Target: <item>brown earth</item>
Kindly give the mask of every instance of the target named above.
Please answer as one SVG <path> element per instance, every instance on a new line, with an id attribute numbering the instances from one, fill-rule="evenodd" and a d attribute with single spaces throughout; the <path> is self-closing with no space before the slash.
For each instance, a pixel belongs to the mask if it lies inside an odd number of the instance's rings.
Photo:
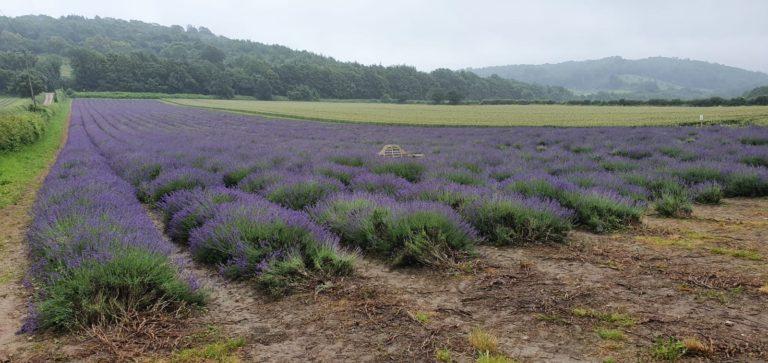
<path id="1" fill-rule="evenodd" d="M 242 337 L 245 345 L 217 358 L 248 361 L 434 361 L 436 349 L 450 349 L 453 361 L 473 361 L 476 353 L 466 338 L 477 327 L 498 337 L 498 352 L 520 361 L 654 361 L 653 348 L 661 338 L 694 338 L 701 344 L 687 353 L 682 360 L 743 361 L 768 361 L 768 199 L 728 199 L 720 206 L 697 206 L 691 219 L 645 218 L 642 225 L 619 233 L 600 235 L 574 231 L 567 244 L 517 247 L 481 247 L 476 265 L 464 272 L 440 272 L 423 269 L 391 269 L 376 260 L 360 259 L 357 276 L 321 284 L 278 300 L 266 298 L 249 283 L 225 281 L 216 272 L 193 263 L 181 247 L 177 257 L 210 288 L 212 299 L 206 310 L 177 316 L 146 314 L 131 316 L 119 327 L 93 329 L 78 336 L 36 337 L 16 348 L 14 360 L 78 360 L 107 361 L 202 360 L 179 354 L 185 348 L 204 347 Z M 613 339 L 599 337 L 604 330 L 614 332 Z"/>

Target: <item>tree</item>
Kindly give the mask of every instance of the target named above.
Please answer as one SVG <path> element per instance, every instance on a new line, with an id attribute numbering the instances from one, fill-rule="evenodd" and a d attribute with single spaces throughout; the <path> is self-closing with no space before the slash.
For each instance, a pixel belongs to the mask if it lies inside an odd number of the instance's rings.
<path id="1" fill-rule="evenodd" d="M 260 100 L 271 100 L 273 95 L 273 90 L 269 81 L 263 77 L 259 76 L 255 76 L 255 88 L 254 97 Z"/>
<path id="2" fill-rule="evenodd" d="M 40 74 L 34 71 L 21 71 L 13 78 L 8 86 L 8 93 L 20 97 L 30 97 L 30 82 L 31 80 L 32 90 L 34 95 L 37 95 L 45 90 L 45 84 Z"/>
<path id="3" fill-rule="evenodd" d="M 287 92 L 287 96 L 290 100 L 299 101 L 314 101 L 320 98 L 319 97 L 318 92 L 314 89 L 306 85 L 300 85 L 293 88 Z"/>
<path id="4" fill-rule="evenodd" d="M 456 91 L 452 90 L 446 94 L 446 97 L 449 103 L 453 105 L 457 105 L 464 99 L 464 95 L 463 95 Z"/>
<path id="5" fill-rule="evenodd" d="M 441 104 L 445 101 L 446 97 L 446 96 L 445 92 L 441 89 L 434 89 L 430 91 L 430 98 L 433 102 L 435 104 Z"/>

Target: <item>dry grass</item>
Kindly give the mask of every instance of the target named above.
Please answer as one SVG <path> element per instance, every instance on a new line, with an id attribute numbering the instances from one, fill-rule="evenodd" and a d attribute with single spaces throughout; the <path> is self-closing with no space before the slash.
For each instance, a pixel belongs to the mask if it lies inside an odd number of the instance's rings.
<path id="1" fill-rule="evenodd" d="M 498 339 L 493 335 L 479 328 L 474 328 L 471 332 L 468 339 L 471 346 L 477 351 L 482 354 L 484 353 L 489 354 L 487 353 L 493 354 L 498 353 Z"/>
<path id="2" fill-rule="evenodd" d="M 686 354 L 691 355 L 699 355 L 708 356 L 712 354 L 714 350 L 711 344 L 706 344 L 701 341 L 695 337 L 689 337 L 682 340 L 686 350 Z"/>

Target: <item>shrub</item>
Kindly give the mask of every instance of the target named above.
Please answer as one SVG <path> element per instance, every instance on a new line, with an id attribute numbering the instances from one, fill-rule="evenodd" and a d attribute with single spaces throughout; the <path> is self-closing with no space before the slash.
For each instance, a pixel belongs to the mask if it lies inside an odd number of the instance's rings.
<path id="1" fill-rule="evenodd" d="M 460 219 L 449 207 L 438 204 L 419 202 L 398 203 L 389 198 L 361 193 L 350 195 L 337 195 L 312 210 L 314 218 L 340 236 L 343 243 L 360 248 L 365 252 L 384 257 L 396 265 L 445 265 L 453 262 L 472 251 L 476 235 L 473 229 Z"/>
<path id="2" fill-rule="evenodd" d="M 749 156 L 742 157 L 741 162 L 747 165 L 755 167 L 764 167 L 768 168 L 768 156 L 764 155 L 749 155 Z"/>
<path id="3" fill-rule="evenodd" d="M 305 214 L 280 208 L 264 200 L 253 200 L 245 202 L 235 202 L 224 205 L 217 211 L 216 215 L 201 227 L 192 231 L 190 238 L 190 249 L 196 261 L 219 266 L 223 274 L 233 279 L 256 277 L 259 286 L 271 294 L 280 295 L 312 279 L 323 279 L 352 273 L 353 265 L 353 257 L 342 252 L 338 247 L 337 238 L 311 222 Z"/>
<path id="4" fill-rule="evenodd" d="M 227 172 L 223 176 L 223 181 L 225 186 L 229 187 L 233 187 L 237 185 L 245 178 L 253 173 L 267 168 L 267 165 L 263 164 L 255 164 L 257 165 L 245 166 L 240 166 L 233 169 Z"/>
<path id="5" fill-rule="evenodd" d="M 768 178 L 762 177 L 756 173 L 746 172 L 736 172 L 731 174 L 724 184 L 723 193 L 726 197 L 753 197 L 768 196 Z"/>
<path id="6" fill-rule="evenodd" d="M 351 181 L 350 186 L 353 191 L 361 191 L 371 193 L 378 193 L 396 197 L 408 191 L 413 186 L 408 181 L 400 177 L 389 174 L 376 175 L 378 174 L 363 173 L 356 176 Z"/>
<path id="7" fill-rule="evenodd" d="M 727 179 L 724 173 L 717 169 L 711 167 L 701 166 L 694 166 L 675 171 L 673 173 L 689 184 L 706 182 L 709 181 L 723 181 Z"/>
<path id="8" fill-rule="evenodd" d="M 437 181 L 426 181 L 421 183 L 415 184 L 405 190 L 400 194 L 404 199 L 437 202 L 447 205 L 458 211 L 463 210 L 466 206 L 479 199 L 490 195 L 493 192 L 489 189 L 477 187 L 461 185 Z"/>
<path id="9" fill-rule="evenodd" d="M 241 190 L 251 193 L 256 193 L 261 192 L 267 188 L 283 180 L 285 176 L 281 174 L 273 172 L 258 172 L 249 175 L 238 182 L 237 187 Z"/>
<path id="10" fill-rule="evenodd" d="M 410 182 L 419 182 L 426 168 L 424 165 L 416 162 L 391 162 L 383 164 L 377 165 L 372 168 L 373 172 L 377 174 L 383 174 L 387 173 L 396 175 L 409 181 Z"/>
<path id="11" fill-rule="evenodd" d="M 490 244 L 499 245 L 517 245 L 528 243 L 562 242 L 570 229 L 573 212 L 564 209 L 558 204 L 549 200 L 534 198 L 526 198 L 519 196 L 499 196 L 477 201 L 469 205 L 464 214 L 468 220 Z"/>
<path id="12" fill-rule="evenodd" d="M 692 206 L 687 193 L 681 193 L 665 192 L 654 202 L 654 208 L 659 215 L 667 217 L 689 217 L 692 212 Z"/>
<path id="13" fill-rule="evenodd" d="M 326 167 L 322 167 L 318 169 L 318 173 L 324 176 L 335 179 L 339 181 L 346 186 L 349 186 L 356 175 L 360 174 L 362 170 L 360 168 L 352 167 L 341 165 L 331 165 Z"/>
<path id="14" fill-rule="evenodd" d="M 44 116 L 38 113 L 28 112 L 0 112 L 0 152 L 15 150 L 22 146 L 36 142 L 45 132 L 47 122 Z"/>
<path id="15" fill-rule="evenodd" d="M 442 265 L 451 264 L 473 250 L 474 243 L 477 239 L 475 231 L 455 214 L 449 207 L 438 204 L 423 202 L 411 202 L 406 204 L 400 209 L 396 210 L 390 233 L 392 242 L 396 252 L 393 261 L 397 265 Z"/>
<path id="16" fill-rule="evenodd" d="M 163 213 L 168 236 L 175 242 L 186 244 L 191 230 L 201 226 L 209 219 L 213 217 L 216 207 L 221 204 L 235 201 L 248 199 L 249 195 L 239 191 L 222 187 L 214 187 L 205 189 L 183 190 L 172 193 L 166 196 L 158 203 L 158 207 Z"/>
<path id="17" fill-rule="evenodd" d="M 125 181 L 117 176 L 94 147 L 83 127 L 77 127 L 81 119 L 73 117 L 73 126 L 70 130 L 69 139 L 39 192 L 33 211 L 35 218 L 28 231 L 30 266 L 28 280 L 35 293 L 33 311 L 22 329 L 28 332 L 36 329 L 73 330 L 98 322 L 112 322 L 121 317 L 123 313 L 133 311 L 176 309 L 184 305 L 204 304 L 205 296 L 194 280 L 182 274 L 170 258 L 171 246 L 164 240 L 134 196 L 135 190 Z"/>
<path id="18" fill-rule="evenodd" d="M 221 179 L 218 175 L 195 168 L 186 167 L 162 171 L 158 177 L 150 182 L 142 184 L 138 192 L 139 199 L 144 202 L 155 203 L 164 196 L 178 190 L 191 189 L 212 186 L 219 184 Z"/>
<path id="19" fill-rule="evenodd" d="M 651 354 L 655 359 L 663 360 L 674 361 L 682 357 L 686 354 L 687 350 L 684 343 L 672 337 L 666 339 L 662 338 L 658 338 L 653 345 Z"/>
<path id="20" fill-rule="evenodd" d="M 474 174 L 469 173 L 465 172 L 457 171 L 455 172 L 450 172 L 440 175 L 440 177 L 450 182 L 461 185 L 480 186 L 485 184 L 485 181 L 481 178 Z"/>
<path id="21" fill-rule="evenodd" d="M 520 179 L 509 182 L 504 188 L 509 191 L 520 193 L 527 196 L 537 196 L 550 198 L 557 201 L 564 207 L 571 209 L 575 212 L 575 223 L 583 226 L 592 231 L 600 233 L 623 228 L 629 224 L 638 222 L 644 210 L 635 202 L 612 192 L 580 189 L 573 185 L 552 177 L 540 176 L 534 176 L 527 179 Z"/>
<path id="22" fill-rule="evenodd" d="M 342 190 L 344 187 L 339 181 L 325 177 L 313 176 L 298 176 L 278 185 L 274 185 L 264 192 L 267 199 L 290 209 L 299 210 L 314 205 L 323 198 L 330 194 Z"/>
<path id="23" fill-rule="evenodd" d="M 723 190 L 720 184 L 715 182 L 707 182 L 694 185 L 692 188 L 693 200 L 698 203 L 705 204 L 719 204 L 723 196 Z"/>
<path id="24" fill-rule="evenodd" d="M 90 261 L 71 271 L 45 289 L 46 298 L 38 307 L 38 327 L 42 329 L 72 330 L 82 325 L 88 325 L 99 322 L 113 322 L 125 311 L 142 311 L 151 309 L 164 302 L 183 301 L 194 304 L 201 304 L 205 302 L 205 294 L 192 288 L 189 284 L 179 280 L 177 268 L 172 266 L 165 256 L 139 250 L 128 250 L 103 263 Z"/>
<path id="25" fill-rule="evenodd" d="M 744 137 L 746 138 L 741 138 L 740 141 L 742 144 L 749 145 L 757 146 L 768 145 L 768 138 L 758 137 Z"/>
<path id="26" fill-rule="evenodd" d="M 361 167 L 366 165 L 365 161 L 362 157 L 358 156 L 335 156 L 328 159 L 333 162 L 340 165 L 352 167 Z"/>

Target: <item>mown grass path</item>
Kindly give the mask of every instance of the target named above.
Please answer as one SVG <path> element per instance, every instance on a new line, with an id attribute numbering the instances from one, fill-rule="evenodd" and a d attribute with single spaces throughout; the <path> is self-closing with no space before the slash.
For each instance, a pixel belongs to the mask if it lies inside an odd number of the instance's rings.
<path id="1" fill-rule="evenodd" d="M 26 298 L 28 291 L 21 283 L 27 264 L 25 238 L 26 229 L 31 219 L 29 211 L 34 201 L 36 193 L 56 156 L 57 152 L 66 139 L 68 121 L 70 110 L 70 102 L 66 101 L 54 106 L 59 108 L 43 138 L 34 144 L 24 146 L 16 151 L 0 155 L 0 228 L 3 232 L 0 238 L 0 308 L 0 361 L 7 361 L 9 352 L 14 350 L 17 345 L 21 343 L 15 334 L 21 326 L 23 316 L 26 312 Z"/>

